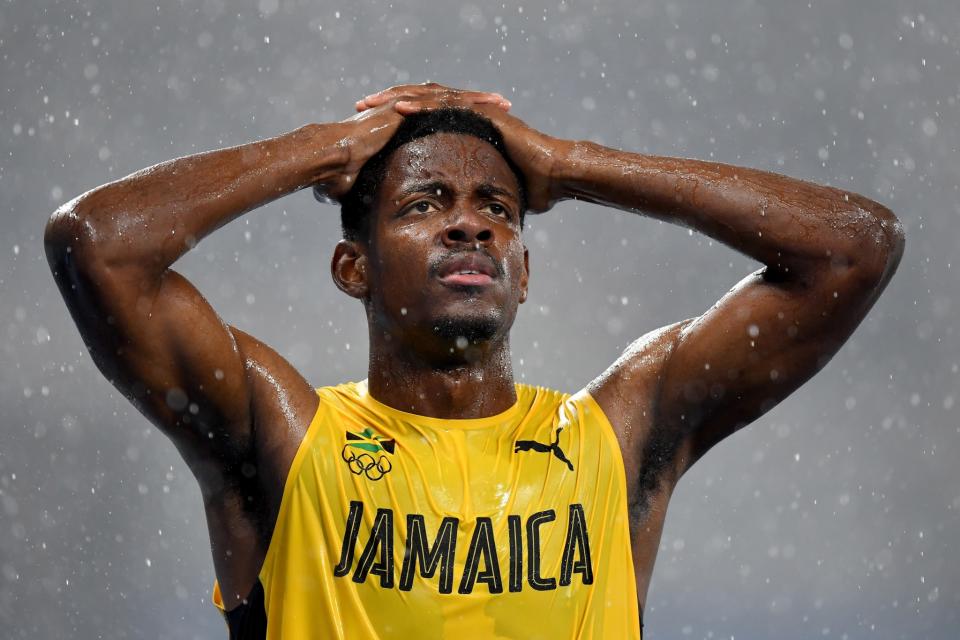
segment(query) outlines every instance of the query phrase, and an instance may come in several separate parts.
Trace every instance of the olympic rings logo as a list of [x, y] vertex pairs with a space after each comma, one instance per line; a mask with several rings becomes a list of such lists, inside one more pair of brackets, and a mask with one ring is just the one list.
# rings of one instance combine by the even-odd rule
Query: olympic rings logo
[[381, 454], [377, 460], [370, 453], [362, 453], [358, 455], [352, 446], [349, 444], [343, 446], [341, 453], [341, 457], [346, 463], [351, 472], [357, 475], [365, 474], [368, 479], [375, 481], [380, 479], [392, 470], [392, 465], [389, 459], [385, 456]]

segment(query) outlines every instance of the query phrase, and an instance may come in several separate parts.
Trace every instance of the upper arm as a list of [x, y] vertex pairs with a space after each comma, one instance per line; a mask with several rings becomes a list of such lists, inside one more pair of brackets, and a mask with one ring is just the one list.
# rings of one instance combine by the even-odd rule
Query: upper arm
[[251, 395], [242, 354], [234, 335], [199, 292], [182, 276], [170, 268], [157, 275], [130, 265], [113, 265], [99, 256], [96, 242], [74, 225], [52, 220], [45, 235], [46, 254], [61, 292], [97, 367], [136, 407], [171, 438], [203, 484], [198, 472], [214, 461], [214, 468], [249, 445], [251, 425]]
[[627, 465], [633, 460], [640, 476], [648, 476], [651, 487], [657, 485], [666, 471], [674, 481], [713, 445], [772, 408], [822, 368], [845, 342], [879, 295], [896, 265], [896, 256], [882, 270], [864, 269], [855, 264], [826, 264], [801, 278], [783, 278], [767, 268], [747, 276], [701, 316], [654, 331], [634, 343], [614, 365], [591, 385], [591, 391], [617, 428]]
[[876, 271], [853, 262], [838, 265], [826, 261], [801, 276], [788, 278], [768, 267], [746, 277], [704, 314], [684, 325], [677, 335], [669, 358], [664, 363], [656, 419], [678, 433], [680, 440], [677, 462], [680, 475], [717, 442], [773, 408], [823, 367], [849, 337], [875, 301], [892, 272], [892, 266]]

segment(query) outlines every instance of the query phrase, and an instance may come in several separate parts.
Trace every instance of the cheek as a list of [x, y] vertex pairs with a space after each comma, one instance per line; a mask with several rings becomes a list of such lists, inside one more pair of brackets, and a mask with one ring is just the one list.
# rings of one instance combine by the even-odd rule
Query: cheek
[[519, 282], [524, 275], [525, 269], [524, 252], [524, 248], [521, 240], [517, 237], [511, 243], [508, 248], [509, 259], [507, 261], [508, 269], [510, 270], [509, 277], [513, 282]]
[[401, 306], [410, 303], [412, 298], [416, 298], [422, 288], [428, 272], [428, 267], [424, 252], [416, 250], [412, 244], [404, 245], [393, 245], [389, 251], [382, 251], [377, 255], [376, 262], [372, 267], [371, 287], [380, 293], [385, 305], [393, 306], [395, 302]]
[[423, 251], [418, 250], [416, 245], [412, 243], [399, 243], [389, 251], [382, 253], [379, 258], [378, 271], [381, 276], [392, 280], [416, 278], [424, 268], [426, 261]]

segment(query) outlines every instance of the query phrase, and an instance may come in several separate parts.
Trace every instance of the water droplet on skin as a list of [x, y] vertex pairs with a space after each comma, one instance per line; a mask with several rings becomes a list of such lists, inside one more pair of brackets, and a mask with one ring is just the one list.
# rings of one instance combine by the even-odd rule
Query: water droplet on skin
[[186, 393], [181, 389], [177, 387], [173, 387], [166, 392], [166, 403], [169, 408], [174, 411], [179, 412], [187, 408], [188, 404], [188, 398]]

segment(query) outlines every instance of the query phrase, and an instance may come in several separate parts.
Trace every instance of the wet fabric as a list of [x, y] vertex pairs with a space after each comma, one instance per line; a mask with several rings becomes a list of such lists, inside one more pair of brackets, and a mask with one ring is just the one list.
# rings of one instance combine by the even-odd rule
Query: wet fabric
[[[502, 414], [478, 419], [450, 420], [414, 415], [386, 406], [370, 396], [365, 381], [318, 389], [320, 404], [289, 471], [275, 529], [259, 577], [267, 638], [358, 638], [385, 639], [548, 638], [640, 638], [640, 624], [630, 547], [623, 464], [613, 430], [596, 402], [584, 390], [573, 396], [538, 387], [516, 384], [517, 402]], [[214, 604], [223, 609], [218, 584], [214, 584]], [[235, 636], [244, 630], [230, 627]]]

